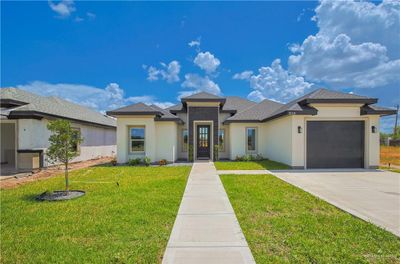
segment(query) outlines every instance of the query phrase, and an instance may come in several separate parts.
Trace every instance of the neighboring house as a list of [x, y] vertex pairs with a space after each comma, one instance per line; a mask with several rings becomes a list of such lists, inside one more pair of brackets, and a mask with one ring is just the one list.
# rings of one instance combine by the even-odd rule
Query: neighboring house
[[172, 162], [179, 159], [187, 160], [193, 149], [193, 159], [213, 159], [215, 146], [219, 145], [218, 159], [234, 159], [238, 156], [249, 154], [261, 154], [266, 158], [288, 164], [294, 168], [376, 168], [379, 164], [379, 116], [394, 114], [395, 110], [374, 106], [378, 99], [323, 89], [319, 89], [286, 104], [267, 100], [257, 103], [238, 97], [222, 97], [202, 92], [181, 99], [181, 103], [164, 110], [154, 105], [135, 104], [107, 112], [107, 114], [117, 118], [117, 161], [122, 164], [132, 158], [147, 156], [154, 161], [165, 159]]
[[74, 159], [73, 162], [87, 160], [105, 156], [113, 156], [116, 150], [116, 121], [112, 118], [76, 104], [61, 99], [57, 97], [45, 97], [34, 94], [15, 88], [2, 88], [0, 91], [0, 102], [1, 110], [0, 114], [1, 136], [1, 166], [2, 170], [10, 169], [29, 170], [49, 165], [46, 159], [45, 152], [49, 144], [48, 139], [51, 134], [47, 127], [48, 121], [56, 119], [65, 119], [71, 121], [72, 127], [79, 130], [84, 141], [76, 147], [80, 155]]

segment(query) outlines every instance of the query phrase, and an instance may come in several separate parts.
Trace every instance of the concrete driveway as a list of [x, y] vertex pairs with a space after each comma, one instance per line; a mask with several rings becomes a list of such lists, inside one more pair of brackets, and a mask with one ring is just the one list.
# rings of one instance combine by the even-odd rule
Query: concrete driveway
[[304, 171], [272, 171], [271, 173], [283, 180], [304, 190], [360, 218], [373, 223], [399, 236], [400, 236], [400, 174], [392, 172], [375, 170], [363, 170], [331, 171], [323, 170], [319, 171], [313, 170], [306, 170]]

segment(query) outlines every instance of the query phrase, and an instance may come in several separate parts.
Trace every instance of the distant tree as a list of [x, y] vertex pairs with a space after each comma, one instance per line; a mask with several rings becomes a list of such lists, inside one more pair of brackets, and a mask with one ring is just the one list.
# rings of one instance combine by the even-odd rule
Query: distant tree
[[81, 138], [80, 131], [72, 128], [70, 122], [66, 120], [59, 119], [48, 123], [47, 128], [53, 133], [49, 138], [50, 145], [46, 152], [47, 158], [51, 163], [56, 163], [58, 162], [64, 164], [65, 180], [66, 188], [65, 190], [68, 195], [69, 192], [69, 185], [68, 170], [69, 162], [75, 157], [79, 155], [78, 149], [78, 145], [83, 142], [83, 138]]

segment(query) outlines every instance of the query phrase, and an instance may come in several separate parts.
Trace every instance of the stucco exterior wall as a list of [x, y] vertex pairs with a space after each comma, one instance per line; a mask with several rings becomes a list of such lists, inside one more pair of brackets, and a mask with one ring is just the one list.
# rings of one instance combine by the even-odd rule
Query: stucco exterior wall
[[263, 156], [269, 159], [287, 164], [293, 166], [292, 162], [293, 152], [293, 146], [298, 143], [292, 140], [292, 118], [293, 117], [289, 116], [284, 117], [272, 120], [266, 123], [262, 135], [262, 152]]
[[[154, 122], [154, 116], [122, 116], [117, 118], [117, 163], [125, 163], [130, 160], [128, 159], [149, 157], [153, 161], [157, 161], [161, 159], [166, 159], [169, 161], [175, 161], [178, 156], [177, 148], [178, 148], [177, 136], [178, 130], [176, 122]], [[143, 126], [145, 129], [145, 152], [133, 153], [129, 151], [129, 128], [133, 126]]]
[[[261, 141], [263, 141], [262, 136], [264, 134], [263, 129], [264, 124], [258, 123], [230, 123], [229, 126], [229, 141], [230, 147], [230, 151], [229, 158], [233, 160], [238, 156], [242, 156], [246, 154], [255, 154], [259, 153], [265, 155], [265, 147]], [[251, 153], [247, 152], [246, 143], [246, 128], [250, 128], [248, 127], [253, 127], [257, 129], [256, 136], [256, 151], [252, 152]]]
[[[79, 128], [81, 132], [81, 135], [84, 139], [80, 146], [80, 151], [79, 156], [73, 159], [72, 162], [82, 161], [102, 157], [115, 155], [116, 151], [116, 133], [114, 128], [107, 128], [85, 125], [77, 123], [71, 123], [72, 128]], [[32, 119], [18, 119], [18, 150], [24, 150], [41, 149], [45, 152], [49, 145], [48, 139], [52, 133], [46, 128], [49, 120], [45, 119], [40, 120]], [[50, 165], [45, 158], [44, 161], [44, 166]], [[19, 157], [22, 154], [18, 154]]]
[[159, 160], [164, 159], [171, 162], [178, 160], [178, 142], [177, 135], [178, 131], [176, 122], [166, 122], [156, 122], [156, 152], [155, 161]]

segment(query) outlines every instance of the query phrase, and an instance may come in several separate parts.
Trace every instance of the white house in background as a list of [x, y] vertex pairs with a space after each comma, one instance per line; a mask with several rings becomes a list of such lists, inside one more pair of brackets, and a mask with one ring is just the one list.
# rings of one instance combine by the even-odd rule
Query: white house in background
[[219, 159], [229, 159], [248, 154], [260, 154], [266, 158], [287, 164], [294, 168], [376, 168], [379, 164], [379, 116], [395, 114], [394, 110], [376, 106], [377, 99], [322, 89], [318, 89], [286, 104], [265, 100], [259, 103], [236, 97], [222, 97], [202, 92], [181, 99], [181, 103], [164, 110], [156, 106], [138, 103], [107, 112], [107, 114], [117, 118], [117, 161], [122, 164], [132, 158], [148, 156], [153, 161], [164, 159], [172, 162], [179, 159], [187, 161], [192, 154], [194, 159], [212, 159], [217, 150]]
[[37, 95], [15, 88], [4, 88], [0, 90], [0, 102], [1, 110], [0, 115], [1, 137], [1, 168], [3, 171], [16, 169], [23, 170], [29, 170], [42, 167], [46, 167], [48, 163], [45, 156], [45, 152], [49, 144], [48, 139], [51, 134], [47, 127], [48, 121], [56, 119], [65, 119], [71, 121], [73, 127], [80, 131], [84, 141], [78, 146], [79, 154], [73, 161], [82, 161], [102, 157], [115, 155], [116, 149], [116, 121], [112, 118], [106, 116], [102, 114], [76, 104], [64, 100], [57, 97], [45, 97]]

